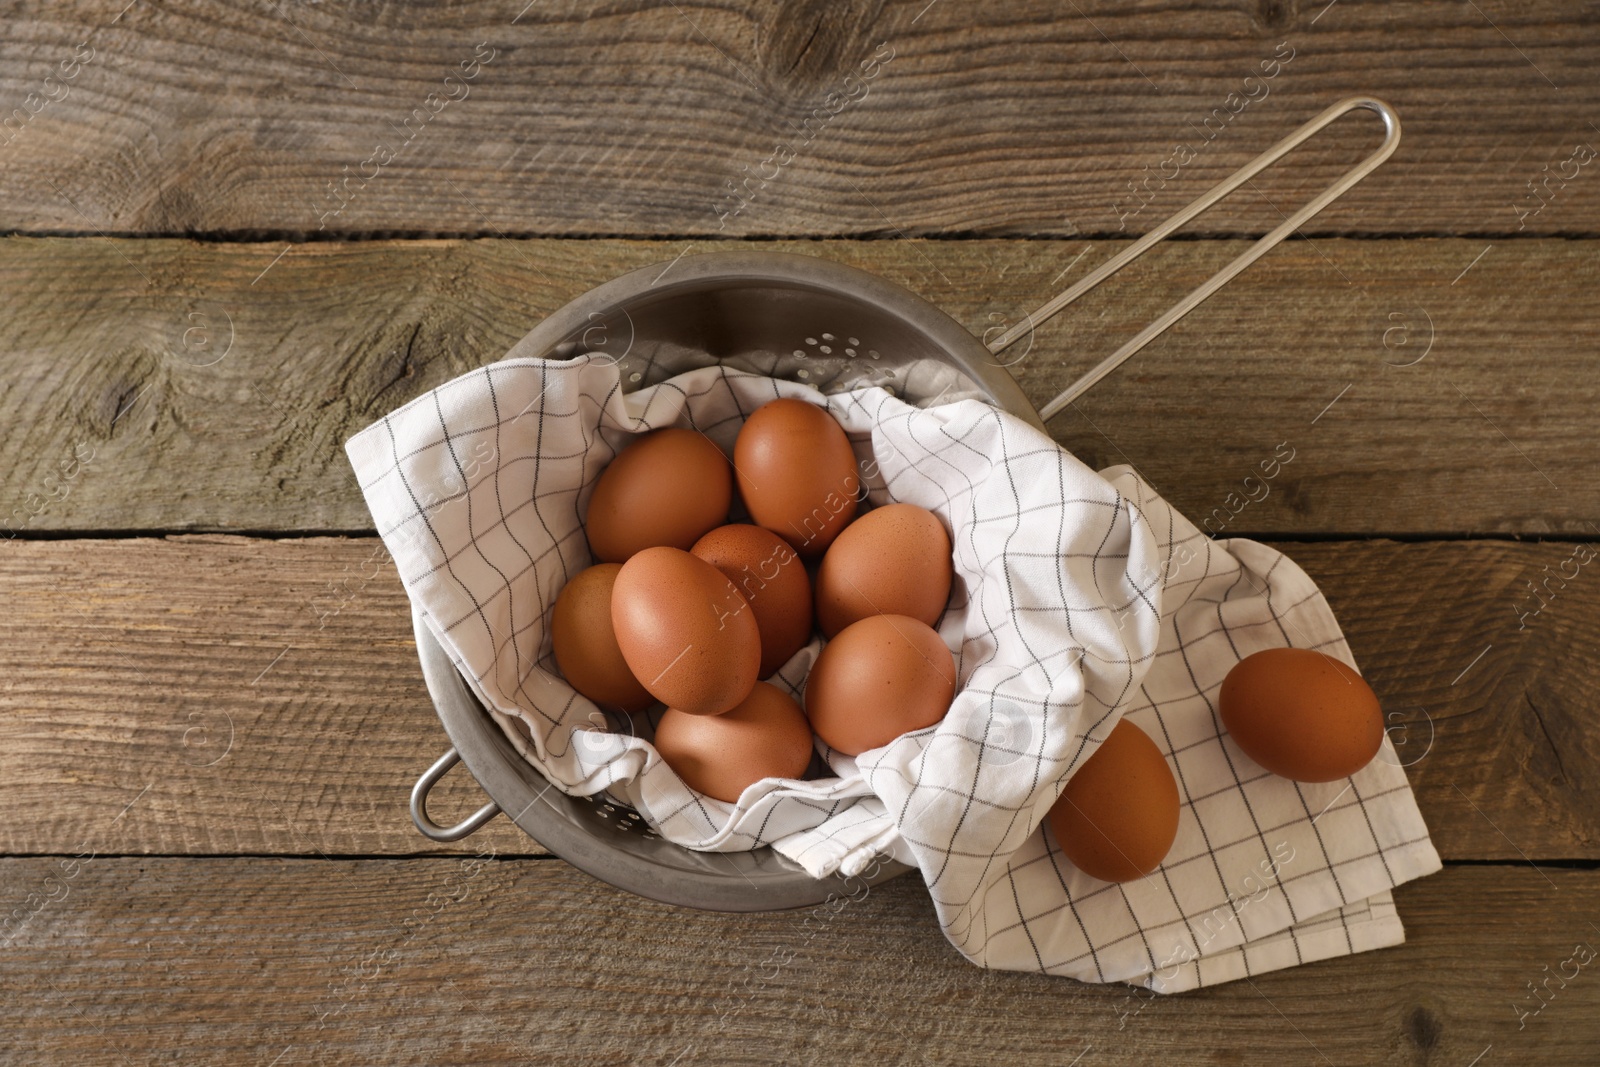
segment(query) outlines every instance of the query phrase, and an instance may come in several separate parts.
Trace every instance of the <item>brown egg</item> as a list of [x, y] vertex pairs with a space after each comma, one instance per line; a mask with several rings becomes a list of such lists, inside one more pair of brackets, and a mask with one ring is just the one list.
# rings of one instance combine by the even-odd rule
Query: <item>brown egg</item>
[[855, 458], [843, 429], [824, 409], [797, 399], [773, 399], [756, 410], [742, 426], [734, 448], [734, 464], [741, 497], [755, 522], [784, 538], [805, 558], [820, 556], [855, 514], [860, 481], [856, 473]]
[[645, 547], [668, 546], [687, 551], [702, 534], [725, 522], [732, 497], [732, 478], [728, 462], [721, 450], [702, 434], [689, 429], [667, 428], [644, 434], [621, 451], [602, 472], [594, 488], [585, 517], [586, 532], [592, 552], [598, 560], [621, 563]]
[[1121, 882], [1143, 877], [1158, 868], [1173, 844], [1179, 822], [1179, 793], [1174, 777], [1159, 749], [1141, 729], [1124, 719], [1118, 723], [1093, 755], [1073, 775], [1047, 817], [1065, 856], [1084, 873], [1104, 881]]
[[713, 716], [690, 715], [671, 707], [663, 713], [655, 732], [654, 745], [663, 758], [687, 785], [703, 794], [730, 803], [736, 802], [746, 787], [765, 778], [802, 778], [813, 754], [812, 736], [807, 720], [794, 700], [781, 690], [767, 683], [757, 683], [743, 702], [724, 714]]
[[1256, 652], [1235, 665], [1224, 679], [1219, 696], [1219, 711], [1223, 724], [1240, 748], [1261, 766], [1275, 774], [1301, 782], [1329, 782], [1352, 775], [1366, 765], [1379, 750], [1384, 736], [1382, 711], [1373, 690], [1355, 670], [1335, 658], [1311, 649], [1277, 648]]
[[652, 697], [629, 670], [614, 633], [611, 615], [612, 590], [622, 565], [606, 562], [585, 569], [568, 581], [556, 599], [550, 623], [554, 655], [561, 673], [575, 690], [597, 703], [634, 713], [651, 705]]
[[762, 527], [733, 523], [710, 532], [695, 543], [690, 553], [712, 564], [728, 578], [752, 607], [762, 643], [760, 677], [769, 677], [810, 641], [812, 626], [811, 582], [800, 559], [788, 543]]
[[826, 552], [819, 570], [816, 587], [816, 615], [822, 632], [830, 637], [857, 620], [876, 614], [900, 614], [935, 627], [949, 598], [953, 572], [950, 540], [940, 520], [932, 513], [914, 505], [893, 503], [872, 510], [844, 529]]
[[757, 680], [761, 654], [760, 638], [754, 614], [730, 581], [712, 565], [678, 548], [652, 547], [641, 550], [621, 566], [611, 597], [612, 621], [620, 650], [633, 674], [655, 698], [688, 714], [715, 715], [728, 711], [746, 698]]
[[823, 648], [806, 682], [805, 711], [815, 733], [833, 749], [852, 756], [883, 745], [908, 732], [937, 724], [948, 711], [956, 690], [955, 659], [936, 632], [922, 621], [899, 615], [875, 615], [859, 621], [844, 629]]

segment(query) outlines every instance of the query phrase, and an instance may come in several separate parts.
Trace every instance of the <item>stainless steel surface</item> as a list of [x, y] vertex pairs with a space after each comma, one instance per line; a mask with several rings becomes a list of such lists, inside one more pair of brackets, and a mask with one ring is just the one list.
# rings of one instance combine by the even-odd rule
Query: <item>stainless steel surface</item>
[[935, 306], [893, 282], [839, 263], [803, 255], [755, 251], [695, 255], [637, 270], [593, 289], [552, 314], [507, 354], [507, 358], [564, 358], [583, 352], [606, 356], [619, 364], [625, 391], [647, 387], [691, 369], [719, 364], [811, 385], [826, 393], [843, 392], [868, 383], [882, 384], [909, 402], [925, 405], [962, 396], [981, 397], [1043, 429], [1035, 411], [1012, 377], [965, 328]]
[[491, 801], [465, 820], [453, 826], [443, 827], [433, 821], [426, 811], [427, 798], [432, 788], [460, 759], [456, 749], [450, 749], [427, 770], [414, 785], [411, 795], [410, 812], [415, 825], [424, 836], [439, 842], [451, 842], [463, 839], [481, 828], [501, 811], [499, 805]]
[[1386, 103], [1373, 97], [1352, 97], [1332, 105], [1095, 270], [990, 343], [989, 351], [998, 353], [1150, 249], [1181, 226], [1201, 214], [1339, 117], [1355, 109], [1372, 110], [1382, 117], [1386, 135], [1377, 149], [1318, 195], [1154, 321], [1142, 331], [1039, 410], [1040, 418], [1047, 421], [1086, 391], [1387, 160], [1399, 145], [1401, 130], [1398, 114]]

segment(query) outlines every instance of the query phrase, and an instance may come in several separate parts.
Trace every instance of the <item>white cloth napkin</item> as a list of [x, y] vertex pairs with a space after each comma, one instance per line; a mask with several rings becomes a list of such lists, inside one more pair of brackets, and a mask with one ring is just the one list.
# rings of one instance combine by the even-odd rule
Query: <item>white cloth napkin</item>
[[[1304, 786], [1267, 774], [1221, 733], [1214, 698], [1229, 667], [1255, 650], [1293, 644], [1352, 660], [1331, 611], [1311, 580], [1285, 556], [1252, 541], [1210, 541], [1126, 466], [1096, 474], [1029, 425], [972, 398], [916, 409], [877, 386], [825, 397], [805, 385], [710, 367], [625, 395], [612, 360], [508, 359], [439, 386], [350, 439], [346, 452], [414, 606], [520, 752], [565, 792], [585, 796], [604, 790], [638, 809], [665, 838], [698, 850], [739, 850], [769, 844], [816, 874], [859, 872], [883, 852], [919, 867], [948, 939], [974, 963], [1175, 991], [1403, 941], [1388, 889], [1441, 867], [1391, 744], [1352, 780]], [[546, 629], [549, 610], [565, 581], [591, 562], [580, 521], [597, 475], [633, 435], [671, 424], [699, 429], [726, 451], [751, 410], [778, 395], [824, 404], [845, 428], [862, 461], [871, 504], [903, 500], [935, 511], [951, 531], [957, 581], [940, 632], [957, 656], [961, 690], [943, 722], [851, 759], [819, 747], [837, 777], [801, 783], [758, 783], [734, 806], [689, 791], [642, 736], [617, 731], [555, 671]], [[1111, 886], [1074, 870], [1040, 826], [1062, 785], [1125, 714], [1168, 756], [1184, 800], [1177, 839], [1162, 868], [1141, 881]], [[817, 641], [783, 668], [778, 678], [799, 698]]]

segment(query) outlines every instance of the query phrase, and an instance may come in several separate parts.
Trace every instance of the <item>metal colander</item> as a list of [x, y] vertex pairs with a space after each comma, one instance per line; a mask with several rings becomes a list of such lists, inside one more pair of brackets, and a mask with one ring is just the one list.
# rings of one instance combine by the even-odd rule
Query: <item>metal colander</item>
[[[587, 292], [551, 315], [513, 348], [507, 358], [563, 359], [595, 353], [615, 359], [625, 390], [641, 389], [693, 369], [720, 365], [807, 384], [829, 394], [875, 383], [914, 405], [960, 396], [977, 396], [1043, 430], [1043, 423], [1381, 164], [1398, 147], [1399, 116], [1381, 100], [1355, 96], [1330, 107], [986, 346], [936, 306], [898, 285], [842, 264], [807, 256], [766, 252], [709, 253], [637, 270]], [[769, 847], [730, 853], [695, 852], [661, 839], [635, 812], [604, 795], [574, 798], [554, 788], [516, 749], [477, 699], [420, 618], [414, 628], [425, 683], [453, 748], [424, 773], [413, 790], [410, 811], [419, 831], [434, 841], [460, 841], [504, 810], [530, 837], [579, 869], [620, 888], [663, 902], [712, 910], [753, 911], [803, 907], [912, 869], [893, 861], [876, 865], [871, 877], [817, 879]], [[1386, 135], [1377, 150], [1037, 412], [995, 355], [1339, 117], [1356, 108], [1380, 114]], [[435, 824], [425, 809], [430, 788], [462, 759], [492, 802], [451, 828]]]

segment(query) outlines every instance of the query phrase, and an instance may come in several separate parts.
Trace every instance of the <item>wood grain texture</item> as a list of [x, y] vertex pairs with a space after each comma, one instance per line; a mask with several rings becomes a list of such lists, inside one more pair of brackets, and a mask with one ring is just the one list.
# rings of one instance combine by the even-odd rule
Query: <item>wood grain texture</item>
[[1466, 1064], [1491, 1044], [1499, 1061], [1588, 1065], [1600, 1031], [1600, 981], [1583, 969], [1519, 1029], [1515, 1007], [1537, 1008], [1525, 985], [1555, 973], [1579, 944], [1600, 944], [1591, 922], [1600, 875], [1591, 871], [1453, 867], [1396, 891], [1409, 941], [1401, 946], [1161, 999], [1046, 976], [981, 970], [961, 960], [940, 934], [923, 888], [902, 878], [840, 908], [735, 917], [674, 908], [627, 896], [552, 860], [220, 860], [95, 858], [64, 880], [56, 859], [0, 859], [8, 903], [49, 884], [58, 896], [5, 947], [9, 993], [0, 1002], [0, 1051], [18, 1062], [143, 1063], [176, 1048], [200, 1063], [497, 1063], [754, 1065], [761, 1064], [1063, 1064], [1248, 1063], [1371, 1065]]
[[[497, 358], [554, 308], [624, 271], [742, 242], [476, 241], [215, 245], [182, 241], [12, 238], [0, 241], [1, 416], [9, 428], [0, 440], [0, 519], [21, 532], [138, 530], [361, 531], [372, 526], [341, 445], [351, 434], [424, 391]], [[1054, 420], [1056, 438], [1094, 467], [1131, 461], [1185, 513], [1225, 533], [1596, 533], [1600, 483], [1593, 474], [1592, 336], [1600, 321], [1600, 260], [1586, 241], [1290, 241]], [[1116, 242], [976, 241], [765, 242], [758, 247], [834, 257], [919, 291], [978, 335], [1018, 321], [1119, 246]], [[1029, 396], [1040, 405], [1239, 251], [1243, 243], [1197, 241], [1160, 248], [1003, 355]], [[1295, 451], [1266, 498], [1241, 509], [1243, 482], [1282, 442]]]
[[[0, 853], [64, 853], [82, 845], [120, 853], [363, 855], [437, 851], [412, 829], [405, 807], [411, 782], [447, 745], [420, 678], [404, 594], [378, 542], [365, 538], [282, 540], [193, 535], [178, 538], [13, 542], [0, 552], [0, 585], [8, 607], [0, 624], [0, 807]], [[1323, 588], [1390, 717], [1389, 726], [1438, 849], [1447, 859], [1600, 859], [1600, 742], [1593, 711], [1600, 692], [1600, 584], [1587, 566], [1568, 586], [1551, 585], [1548, 606], [1519, 630], [1518, 607], [1535, 603], [1525, 584], [1561, 567], [1573, 544], [1405, 543], [1374, 541], [1282, 546]], [[440, 820], [481, 803], [475, 784], [458, 770], [434, 807]], [[496, 820], [482, 839], [503, 854], [538, 850], [505, 820]]]
[[[1361, 92], [1386, 97], [1404, 116], [1406, 143], [1392, 161], [1313, 224], [1319, 233], [1597, 233], [1600, 223], [1591, 121], [1600, 108], [1600, 40], [1593, 3], [1453, 4], [1382, 0], [1234, 0], [984, 4], [726, 0], [654, 6], [567, 0], [372, 5], [360, 2], [252, 5], [71, 0], [12, 11], [0, 55], [0, 227], [28, 232], [131, 233], [251, 232], [608, 235], [1052, 234], [1142, 232], [1335, 100]], [[1370, 115], [1327, 134], [1204, 221], [1209, 233], [1260, 233], [1343, 171], [1377, 141]]]
[[[408, 602], [380, 541], [370, 540], [267, 541], [206, 537], [177, 540], [13, 542], [0, 555], [8, 601], [19, 609], [5, 626], [18, 641], [33, 632], [34, 649], [13, 644], [5, 654], [3, 747], [20, 775], [0, 784], [8, 824], [0, 836], [0, 853], [69, 851], [84, 841], [104, 852], [183, 853], [405, 854], [480, 848], [434, 845], [414, 830], [407, 807], [411, 785], [450, 744], [435, 716], [416, 659]], [[437, 822], [452, 823], [485, 803], [477, 784], [459, 767], [444, 779], [429, 805]], [[505, 854], [543, 851], [505, 819], [497, 819], [478, 836]]]

